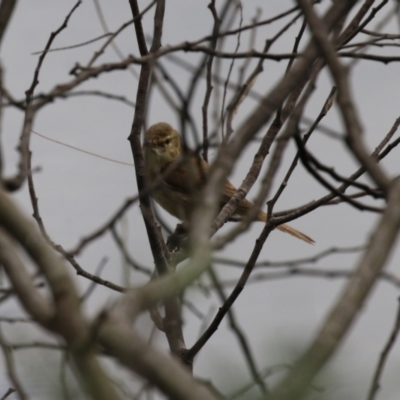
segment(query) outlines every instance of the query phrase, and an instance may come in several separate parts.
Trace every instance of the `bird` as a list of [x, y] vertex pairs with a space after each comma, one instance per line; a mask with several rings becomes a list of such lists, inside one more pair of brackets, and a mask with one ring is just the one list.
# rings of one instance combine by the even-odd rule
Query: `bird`
[[[145, 172], [148, 183], [155, 184], [155, 188], [150, 194], [158, 204], [170, 214], [182, 221], [186, 222], [190, 220], [191, 213], [195, 206], [198, 192], [206, 184], [209, 168], [209, 164], [197, 154], [189, 149], [184, 149], [180, 134], [170, 124], [163, 122], [159, 122], [148, 128], [144, 135], [143, 147]], [[312, 245], [315, 241], [305, 234], [286, 224], [281, 224], [276, 228]], [[226, 179], [220, 201], [220, 210], [229, 201], [236, 191], [235, 187]], [[235, 217], [243, 217], [254, 206], [250, 200], [242, 199], [233, 215]], [[262, 222], [267, 222], [267, 214], [261, 210], [255, 219]], [[175, 167], [166, 172], [167, 168], [175, 161]], [[186, 157], [181, 158], [182, 154]]]

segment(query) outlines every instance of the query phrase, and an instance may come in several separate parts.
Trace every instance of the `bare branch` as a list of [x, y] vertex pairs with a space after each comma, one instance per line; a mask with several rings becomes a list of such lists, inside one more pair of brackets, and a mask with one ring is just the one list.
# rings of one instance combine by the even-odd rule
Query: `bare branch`
[[398, 335], [400, 328], [400, 301], [399, 303], [395, 323], [395, 324], [386, 344], [380, 356], [379, 361], [374, 374], [370, 390], [368, 395], [367, 400], [373, 400], [375, 397], [380, 387], [380, 379], [383, 372], [384, 367], [390, 352], [394, 345]]
[[347, 80], [347, 74], [345, 68], [340, 64], [334, 48], [328, 38], [328, 31], [325, 27], [323, 22], [316, 16], [310, 3], [306, 0], [299, 0], [299, 3], [303, 9], [311, 30], [318, 46], [325, 59], [336, 82], [338, 93], [337, 98], [347, 131], [346, 142], [354, 154], [360, 162], [367, 170], [370, 175], [381, 189], [385, 191], [389, 184], [389, 179], [381, 168], [370, 156], [363, 141], [361, 124], [359, 120], [355, 109]]
[[87, 390], [97, 399], [118, 399], [113, 387], [111, 386], [94, 355], [92, 348], [87, 346], [88, 338], [90, 334], [88, 325], [80, 310], [80, 302], [74, 285], [64, 265], [38, 232], [32, 222], [26, 219], [4, 192], [0, 191], [0, 224], [26, 251], [45, 277], [51, 290], [56, 312], [50, 326], [52, 331], [62, 335], [67, 343], [75, 364], [83, 381], [87, 386]]
[[14, 9], [17, 2], [17, 0], [3, 0], [0, 5], [0, 44], [2, 41], [3, 37], [12, 15]]
[[104, 346], [108, 353], [119, 359], [122, 364], [139, 374], [147, 379], [159, 388], [171, 398], [178, 400], [217, 400], [217, 397], [212, 394], [206, 387], [191, 377], [189, 371], [176, 360], [168, 355], [155, 349], [147, 343], [128, 326], [126, 326], [125, 322], [115, 318], [115, 314], [112, 312], [100, 317], [98, 334], [101, 345]]
[[22, 262], [16, 253], [14, 243], [3, 230], [0, 230], [0, 262], [4, 268], [17, 294], [19, 299], [28, 313], [33, 316], [33, 318], [45, 327], [49, 327], [55, 311], [51, 304], [41, 295], [40, 295], [31, 278], [27, 272]]
[[[15, 389], [20, 400], [28, 400], [29, 398], [26, 392], [21, 383], [16, 371], [15, 366], [15, 362], [13, 354], [11, 349], [8, 343], [3, 334], [2, 330], [0, 328], [0, 345], [2, 349], [5, 360], [6, 367], [8, 375]], [[7, 397], [6, 395], [3, 397]]]
[[271, 394], [271, 399], [288, 400], [296, 398], [301, 394], [305, 392], [315, 376], [333, 354], [356, 318], [359, 311], [365, 302], [367, 297], [383, 269], [398, 235], [400, 227], [400, 179], [396, 179], [390, 186], [388, 204], [371, 238], [368, 246], [353, 275], [344, 289], [338, 301], [329, 314], [313, 342], [309, 348], [296, 364], [293, 369], [288, 375]]
[[1, 397], [1, 400], [5, 400], [8, 396], [15, 392], [15, 389], [11, 388], [9, 388], [5, 394], [3, 394], [5, 395]]

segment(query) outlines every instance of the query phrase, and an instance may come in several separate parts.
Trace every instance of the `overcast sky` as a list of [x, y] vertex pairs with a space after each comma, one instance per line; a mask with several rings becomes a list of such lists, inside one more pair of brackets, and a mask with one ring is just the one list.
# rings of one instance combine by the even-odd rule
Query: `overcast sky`
[[[42, 216], [46, 227], [53, 240], [68, 249], [76, 245], [81, 237], [97, 228], [130, 196], [137, 192], [133, 167], [99, 159], [32, 135], [33, 167], [40, 167], [34, 178]], [[344, 284], [344, 279], [293, 277], [249, 284], [235, 304], [234, 311], [249, 340], [260, 369], [272, 365], [292, 362], [312, 339]], [[133, 163], [128, 139], [134, 108], [120, 102], [83, 96], [64, 100], [57, 100], [39, 113], [33, 130], [54, 139], [116, 160]], [[336, 378], [334, 388], [328, 379], [325, 384], [327, 399], [365, 398], [378, 357], [393, 325], [399, 291], [389, 283], [379, 282], [349, 336], [326, 370]], [[43, 49], [50, 33], [59, 26], [75, 2], [71, 0], [19, 0], [1, 49], [1, 59], [5, 72], [5, 85], [15, 98], [22, 99], [31, 82], [37, 59], [32, 53]], [[274, 231], [261, 253], [260, 260], [286, 260], [308, 257], [332, 247], [363, 246], [378, 217], [369, 213], [356, 211], [346, 204], [333, 207], [323, 207], [292, 224], [316, 240], [313, 247]], [[358, 64], [351, 73], [351, 84], [368, 143], [372, 150], [400, 115], [400, 84], [398, 63], [384, 64], [365, 61]], [[210, 380], [226, 394], [249, 381], [249, 374], [235, 338], [224, 322], [195, 361], [194, 372], [196, 376]], [[211, 33], [212, 19], [206, 1], [166, 1], [163, 46], [202, 37]], [[32, 399], [53, 399], [57, 390], [60, 354], [45, 350], [46, 358], [38, 358], [38, 350], [21, 350], [17, 355], [17, 365]], [[101, 41], [87, 46], [48, 54], [42, 69], [36, 94], [73, 79], [69, 74], [76, 62], [86, 64]], [[128, 285], [119, 254], [109, 234], [88, 249], [77, 259], [85, 269], [93, 274], [103, 257], [109, 257], [101, 277], [124, 286]], [[56, 38], [53, 47], [70, 46], [104, 34], [92, 0], [85, 0], [70, 20], [68, 28]], [[348, 153], [343, 142], [316, 131], [308, 147], [322, 160], [347, 176], [356, 169], [357, 164]], [[275, 210], [296, 207], [323, 195], [326, 191], [299, 166]], [[136, 204], [120, 228], [125, 230], [130, 252], [137, 262], [152, 268], [152, 258], [139, 208]], [[16, 147], [22, 124], [22, 112], [9, 108], [1, 124], [6, 176], [15, 172], [18, 161]], [[135, 100], [137, 79], [127, 70], [102, 75], [84, 84], [79, 90], [102, 90]], [[399, 389], [397, 375], [400, 362], [400, 345], [395, 345], [388, 362], [379, 399], [395, 400]], [[254, 224], [249, 232], [224, 249], [219, 255], [246, 261], [262, 228], [262, 224]], [[101, 3], [109, 29], [113, 31], [131, 18], [128, 0], [109, 0]], [[257, 7], [263, 8], [263, 19], [291, 7], [292, 1], [265, 1], [245, 0], [243, 10], [243, 23], [249, 23]], [[282, 76], [283, 64], [268, 60], [254, 88], [255, 93], [266, 94]], [[159, 94], [154, 93], [148, 111], [148, 124], [165, 121], [177, 127], [179, 122]], [[325, 71], [318, 79], [315, 96], [306, 108], [305, 116], [315, 119], [333, 83]], [[13, 343], [44, 339], [44, 333], [17, 325], [2, 325], [6, 335]], [[318, 263], [318, 268], [350, 270], [355, 267], [359, 252], [327, 257]], [[93, 315], [118, 297], [117, 293], [98, 286], [87, 304], [87, 314]], [[188, 289], [187, 297], [205, 314], [214, 313], [219, 305], [218, 298], [205, 296], [200, 289]], [[258, 146], [254, 143], [246, 149], [231, 178], [234, 183], [241, 184]], [[185, 342], [189, 347], [199, 335], [201, 321], [184, 308]], [[133, 28], [129, 27], [116, 41], [125, 54], [138, 54]], [[290, 52], [300, 25], [300, 20], [270, 51], [276, 53]], [[344, 133], [338, 111], [335, 105], [322, 123], [340, 133]], [[164, 65], [185, 90], [189, 75], [173, 63], [165, 61]], [[202, 84], [192, 110], [198, 130], [201, 131], [201, 106], [205, 90]], [[271, 36], [280, 24], [259, 29], [255, 48], [261, 50], [265, 39]], [[28, 215], [33, 213], [26, 185], [15, 196]], [[237, 127], [256, 105], [256, 100], [247, 99], [234, 122]], [[393, 176], [400, 172], [398, 153], [394, 152], [384, 163]], [[10, 301], [1, 306], [0, 316], [22, 315], [17, 305]], [[233, 267], [218, 267], [220, 278], [237, 278], [241, 270]], [[387, 267], [390, 272], [399, 273], [400, 252], [398, 248]], [[143, 315], [136, 325], [147, 336], [151, 329], [149, 318]], [[291, 145], [279, 174], [281, 180], [295, 153]], [[117, 61], [115, 54], [110, 47], [98, 62]], [[152, 12], [144, 18], [145, 33], [152, 34], [152, 18]], [[129, 283], [135, 286], [145, 282], [147, 277], [133, 274]], [[4, 367], [0, 363], [0, 388], [8, 387]], [[180, 52], [180, 58], [194, 63], [199, 56]], [[399, 33], [395, 17], [385, 32]], [[77, 277], [76, 282], [83, 290], [90, 285], [89, 281]], [[172, 228], [177, 222], [173, 217], [164, 216]], [[225, 61], [221, 68], [225, 74], [231, 61]], [[155, 341], [165, 347], [163, 334]], [[245, 50], [247, 36], [243, 35], [242, 43]], [[398, 48], [393, 48], [390, 53], [399, 55]], [[237, 43], [233, 41], [226, 46], [230, 49]], [[150, 2], [139, 1], [141, 8]], [[258, 192], [256, 184], [250, 196]], [[232, 227], [230, 223], [221, 233]]]

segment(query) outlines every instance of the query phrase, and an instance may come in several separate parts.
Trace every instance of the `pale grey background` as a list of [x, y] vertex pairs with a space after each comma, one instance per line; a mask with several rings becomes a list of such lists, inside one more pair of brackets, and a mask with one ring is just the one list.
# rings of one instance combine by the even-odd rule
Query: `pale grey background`
[[[100, 226], [127, 197], [137, 192], [133, 168], [101, 160], [32, 135], [33, 165], [43, 168], [34, 178], [42, 216], [46, 227], [54, 241], [70, 249], [83, 235]], [[292, 362], [311, 340], [344, 284], [344, 280], [300, 277], [248, 285], [235, 304], [235, 312], [249, 340], [259, 367]], [[128, 138], [134, 110], [123, 104], [94, 97], [81, 97], [68, 100], [57, 100], [40, 113], [33, 129], [57, 140], [115, 159], [132, 162]], [[328, 399], [354, 399], [365, 398], [376, 362], [393, 324], [399, 292], [390, 284], [380, 281], [342, 348], [326, 369], [330, 374], [323, 384]], [[5, 71], [5, 85], [16, 98], [22, 98], [31, 81], [37, 60], [31, 53], [43, 48], [51, 31], [58, 27], [75, 1], [69, 0], [20, 0], [2, 45], [1, 58]], [[277, 232], [270, 236], [259, 260], [292, 259], [309, 256], [333, 246], [363, 245], [376, 221], [376, 215], [355, 211], [347, 205], [321, 208], [292, 224], [316, 239], [316, 245], [312, 247]], [[386, 65], [366, 61], [361, 63], [353, 72], [351, 82], [368, 142], [373, 149], [400, 114], [399, 99], [399, 65], [394, 63]], [[209, 379], [226, 394], [248, 382], [248, 372], [235, 338], [224, 323], [195, 360], [195, 376]], [[49, 350], [20, 350], [16, 355], [18, 371], [31, 399], [52, 399], [58, 397], [59, 353]], [[195, 39], [211, 33], [212, 19], [206, 1], [167, 0], [163, 40], [164, 45]], [[48, 90], [56, 84], [70, 80], [68, 73], [77, 61], [84, 64], [98, 47], [99, 42], [82, 48], [48, 54], [42, 69], [36, 93]], [[70, 20], [68, 28], [57, 37], [53, 47], [65, 46], [81, 42], [103, 34], [92, 0], [85, 0]], [[103, 256], [110, 257], [102, 277], [125, 286], [120, 255], [107, 235], [77, 259], [85, 269], [93, 273]], [[357, 167], [343, 144], [317, 132], [311, 139], [310, 148], [325, 162], [334, 166], [338, 172], [349, 174]], [[326, 192], [299, 167], [277, 206], [277, 210], [294, 207], [321, 196]], [[6, 174], [13, 174], [19, 156], [15, 149], [22, 125], [22, 112], [10, 109], [5, 114], [2, 129]], [[137, 82], [127, 70], [103, 75], [84, 84], [80, 89], [97, 89], [112, 92], [134, 100]], [[139, 208], [136, 204], [128, 214], [129, 250], [138, 262], [151, 266], [152, 260]], [[400, 365], [399, 344], [392, 351], [384, 376], [378, 399], [398, 399], [399, 386], [397, 376]], [[101, 4], [111, 32], [132, 17], [127, 0], [102, 0]], [[261, 224], [254, 224], [250, 231], [224, 250], [224, 255], [242, 260], [247, 259], [262, 228]], [[244, 23], [248, 23], [258, 6], [265, 8], [263, 16], [274, 15], [290, 6], [291, 1], [264, 1], [246, 0], [244, 6]], [[262, 95], [281, 77], [285, 62], [266, 61], [265, 71], [253, 88]], [[177, 126], [178, 122], [158, 93], [151, 101], [148, 123], [165, 121]], [[331, 87], [331, 80], [326, 72], [318, 80], [317, 93], [307, 107], [306, 115], [315, 118]], [[32, 338], [44, 340], [43, 332], [32, 331], [25, 326], [1, 324], [6, 335], [11, 342], [32, 341]], [[87, 313], [92, 316], [119, 295], [99, 286], [87, 305]], [[319, 263], [320, 268], [353, 268], [359, 256], [347, 254], [327, 258]], [[185, 309], [185, 337], [188, 347], [197, 339], [201, 322]], [[217, 298], [205, 299], [198, 289], [189, 289], [188, 297], [206, 314], [210, 306], [219, 307]], [[251, 161], [256, 145], [251, 145], [236, 168], [232, 181], [239, 185]], [[116, 41], [126, 54], [137, 54], [134, 32], [131, 26]], [[300, 25], [299, 21], [284, 38], [272, 48], [272, 52], [289, 52]], [[322, 123], [341, 132], [340, 118], [335, 106]], [[204, 83], [192, 110], [200, 131]], [[32, 211], [26, 185], [15, 197], [29, 215]], [[266, 38], [277, 30], [274, 25], [259, 29], [256, 48], [261, 49]], [[23, 315], [17, 306], [10, 300], [0, 310], [1, 316]], [[399, 158], [395, 151], [384, 163], [393, 174], [399, 174]], [[185, 89], [186, 73], [171, 63], [165, 64]], [[254, 108], [255, 102], [249, 98], [241, 107], [235, 126]], [[144, 315], [136, 325], [145, 335], [152, 329], [148, 317]], [[0, 362], [0, 396], [9, 387], [4, 368]], [[220, 267], [220, 275], [227, 278], [238, 276], [239, 269]], [[387, 267], [394, 273], [398, 272], [399, 250]], [[109, 49], [99, 62], [118, 60], [113, 50]], [[292, 145], [280, 173], [282, 177], [295, 151]], [[152, 32], [152, 12], [144, 20], [146, 32]], [[144, 278], [135, 274], [130, 284], [137, 285], [146, 282]], [[83, 289], [91, 283], [80, 277], [76, 282]], [[390, 25], [391, 32], [399, 32], [395, 18]], [[188, 62], [197, 60], [197, 56], [183, 53]], [[159, 334], [158, 343], [165, 347], [165, 339]], [[177, 221], [166, 216], [172, 227]], [[227, 70], [230, 61], [225, 61], [223, 71]], [[247, 42], [245, 34], [242, 39], [244, 49]], [[149, 2], [139, 1], [142, 8]], [[398, 55], [395, 47], [391, 52]]]

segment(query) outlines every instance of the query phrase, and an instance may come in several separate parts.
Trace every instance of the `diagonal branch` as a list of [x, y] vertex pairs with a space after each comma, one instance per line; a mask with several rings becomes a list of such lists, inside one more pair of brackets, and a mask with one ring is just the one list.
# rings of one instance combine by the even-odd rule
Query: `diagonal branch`
[[369, 154], [363, 141], [361, 124], [356, 111], [349, 88], [350, 86], [347, 80], [347, 72], [340, 62], [334, 47], [328, 38], [328, 32], [323, 21], [318, 18], [308, 0], [299, 0], [299, 3], [303, 9], [313, 35], [321, 53], [325, 59], [336, 83], [338, 92], [337, 99], [347, 131], [346, 142], [348, 146], [358, 160], [367, 170], [370, 176], [381, 189], [385, 191], [389, 184], [389, 179], [383, 170]]
[[359, 262], [354, 274], [346, 285], [340, 297], [326, 319], [322, 327], [311, 345], [305, 353], [299, 360], [287, 377], [283, 380], [272, 394], [270, 400], [289, 400], [298, 398], [304, 393], [316, 375], [337, 349], [352, 325], [381, 273], [390, 254], [399, 232], [400, 226], [400, 179], [396, 179], [390, 184], [388, 204], [370, 240], [368, 248]]

